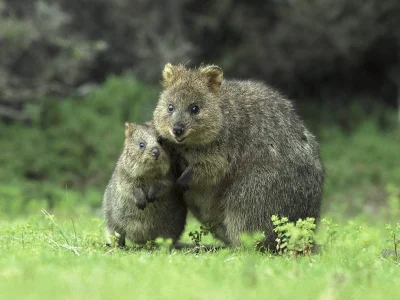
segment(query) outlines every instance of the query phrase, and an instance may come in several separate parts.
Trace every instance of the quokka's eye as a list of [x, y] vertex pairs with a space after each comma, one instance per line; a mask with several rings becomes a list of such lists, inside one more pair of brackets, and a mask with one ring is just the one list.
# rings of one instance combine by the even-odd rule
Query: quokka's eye
[[197, 115], [200, 111], [199, 107], [194, 105], [194, 106], [191, 107], [191, 112], [192, 114]]
[[145, 145], [143, 142], [140, 142], [139, 145], [140, 149], [144, 149]]
[[163, 140], [161, 138], [157, 138], [157, 143], [162, 146], [163, 144]]
[[174, 110], [174, 106], [171, 104], [169, 104], [168, 107], [168, 111], [171, 112]]

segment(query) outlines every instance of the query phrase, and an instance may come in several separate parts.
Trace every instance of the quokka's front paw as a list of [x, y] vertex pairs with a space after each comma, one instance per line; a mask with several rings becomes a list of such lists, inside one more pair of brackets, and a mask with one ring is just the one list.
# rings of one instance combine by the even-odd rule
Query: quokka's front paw
[[148, 196], [147, 198], [147, 202], [150, 203], [154, 203], [156, 201], [156, 197]]
[[145, 206], [146, 208], [147, 202], [144, 200], [140, 201], [136, 201], [136, 207], [141, 210], [144, 210]]
[[165, 194], [167, 190], [167, 187], [162, 185], [158, 185], [154, 186], [151, 186], [148, 191], [147, 196], [147, 202], [152, 203], [156, 201], [157, 199], [161, 198], [166, 195]]
[[151, 203], [152, 203], [156, 200], [159, 193], [158, 189], [156, 187], [152, 186], [151, 186], [148, 191], [147, 196], [147, 198], [146, 196], [148, 202]]
[[193, 170], [188, 170], [190, 171], [186, 171], [177, 179], [176, 183], [179, 187], [186, 188], [188, 187], [192, 179], [193, 175]]

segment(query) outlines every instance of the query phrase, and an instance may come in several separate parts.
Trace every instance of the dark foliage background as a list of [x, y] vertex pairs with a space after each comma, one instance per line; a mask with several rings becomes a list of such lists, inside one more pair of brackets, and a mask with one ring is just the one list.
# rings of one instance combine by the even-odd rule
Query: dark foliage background
[[228, 0], [212, 1], [176, 0], [156, 1], [134, 0], [0, 0], [0, 149], [0, 181], [24, 180], [80, 188], [91, 186], [104, 187], [122, 145], [124, 121], [143, 121], [149, 119], [159, 91], [159, 82], [162, 68], [166, 62], [182, 62], [191, 65], [214, 63], [222, 67], [226, 77], [262, 79], [293, 99], [312, 130], [322, 138], [332, 136], [323, 129], [340, 127], [347, 135], [368, 117], [373, 117], [377, 122], [378, 130], [390, 130], [393, 126], [393, 112], [400, 108], [400, 1], [396, 0]]
[[[37, 100], [47, 95], [67, 95], [84, 93], [94, 83], [100, 83], [110, 74], [120, 74], [126, 70], [132, 70], [137, 77], [146, 82], [155, 83], [159, 80], [161, 67], [167, 62], [189, 62], [194, 65], [203, 62], [212, 62], [220, 64], [228, 76], [263, 79], [287, 94], [302, 101], [308, 99], [324, 103], [340, 102], [343, 106], [356, 95], [363, 96], [363, 107], [369, 110], [374, 99], [385, 105], [396, 106], [399, 66], [400, 2], [396, 0], [327, 0], [203, 1], [185, 0], [181, 1], [105, 0], [80, 1], [74, 0], [0, 0], [0, 7], [0, 69], [2, 74], [0, 84], [0, 98], [3, 104], [12, 102], [17, 111], [10, 109], [8, 115], [15, 119], [28, 117], [19, 112], [21, 102]], [[3, 107], [2, 116], [7, 114]]]

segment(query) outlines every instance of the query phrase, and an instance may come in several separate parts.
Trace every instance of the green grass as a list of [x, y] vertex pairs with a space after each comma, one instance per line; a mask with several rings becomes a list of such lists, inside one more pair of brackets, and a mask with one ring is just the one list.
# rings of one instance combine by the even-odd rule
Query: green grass
[[[284, 299], [398, 299], [400, 295], [400, 265], [391, 257], [381, 257], [381, 250], [390, 246], [384, 224], [371, 227], [359, 220], [339, 224], [336, 238], [330, 242], [326, 225], [321, 225], [317, 237], [323, 248], [320, 253], [309, 256], [280, 256], [257, 252], [250, 248], [223, 249], [219, 251], [194, 253], [187, 250], [170, 250], [165, 245], [153, 250], [134, 248], [127, 250], [104, 246], [103, 220], [87, 212], [54, 221], [39, 212], [26, 219], [4, 220], [0, 222], [0, 291], [2, 299], [162, 299], [257, 299], [261, 298]], [[189, 242], [188, 232], [200, 226], [191, 218], [182, 240]], [[213, 243], [212, 238], [208, 237], [202, 242]]]

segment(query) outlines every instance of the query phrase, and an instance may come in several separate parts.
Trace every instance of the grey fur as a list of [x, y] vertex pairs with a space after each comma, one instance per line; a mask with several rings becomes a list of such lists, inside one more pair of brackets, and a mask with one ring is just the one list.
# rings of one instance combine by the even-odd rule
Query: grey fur
[[[171, 238], [174, 242], [178, 240], [184, 229], [187, 211], [186, 207], [178, 194], [178, 190], [173, 188], [176, 177], [170, 170], [170, 161], [169, 156], [157, 141], [153, 127], [148, 124], [140, 125], [127, 123], [125, 130], [125, 142], [123, 151], [118, 160], [114, 171], [105, 191], [103, 201], [103, 207], [108, 236], [116, 232], [120, 234], [119, 245], [124, 247], [126, 238], [137, 244], [143, 244], [158, 237]], [[152, 155], [152, 151], [156, 146], [160, 154], [156, 161]], [[140, 149], [139, 142], [145, 143], [145, 149]]]

